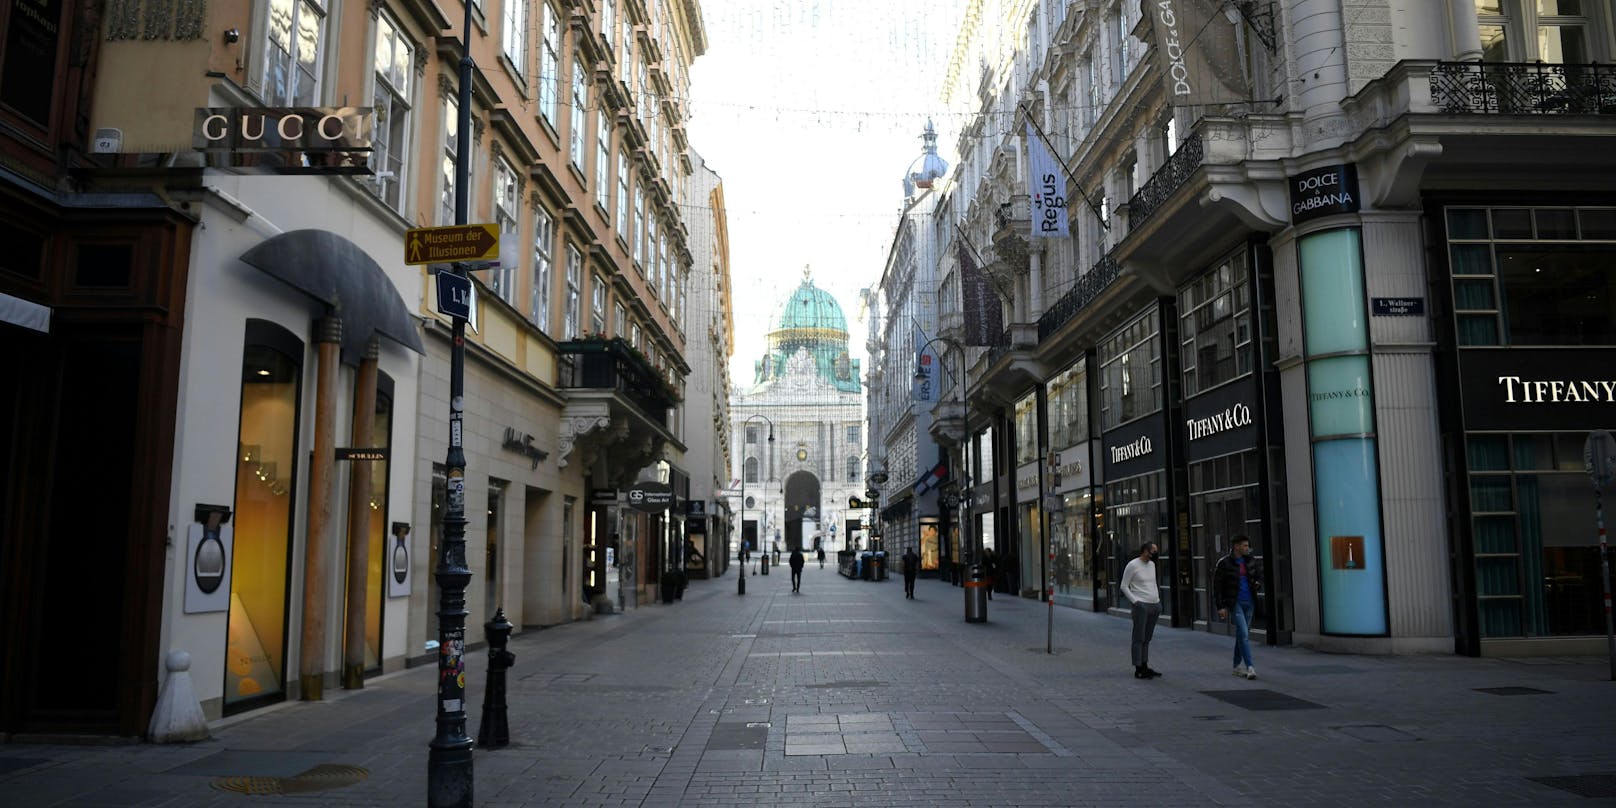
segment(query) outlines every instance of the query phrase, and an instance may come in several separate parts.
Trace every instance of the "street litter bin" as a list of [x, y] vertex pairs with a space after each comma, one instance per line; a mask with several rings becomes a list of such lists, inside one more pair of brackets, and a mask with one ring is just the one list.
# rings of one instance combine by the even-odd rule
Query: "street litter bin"
[[871, 552], [863, 552], [860, 556], [860, 567], [861, 579], [865, 581], [871, 581], [875, 580], [874, 573], [874, 554]]
[[884, 581], [888, 579], [886, 553], [883, 551], [877, 551], [874, 555], [875, 575], [873, 580], [880, 581]]
[[987, 622], [987, 603], [988, 583], [980, 565], [970, 565], [964, 588], [965, 594], [965, 622]]

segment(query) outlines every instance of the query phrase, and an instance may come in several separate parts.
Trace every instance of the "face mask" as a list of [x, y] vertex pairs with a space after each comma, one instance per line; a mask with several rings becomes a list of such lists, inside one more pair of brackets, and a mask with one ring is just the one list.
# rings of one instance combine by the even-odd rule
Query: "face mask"
[[1153, 551], [1149, 553], [1149, 558], [1152, 562], [1156, 561], [1159, 557], [1159, 551]]

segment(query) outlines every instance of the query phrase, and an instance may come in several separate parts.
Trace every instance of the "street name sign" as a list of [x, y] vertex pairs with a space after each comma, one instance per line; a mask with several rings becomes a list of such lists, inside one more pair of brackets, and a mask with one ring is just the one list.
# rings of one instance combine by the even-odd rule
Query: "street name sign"
[[414, 228], [407, 231], [404, 248], [406, 264], [418, 265], [435, 263], [493, 261], [499, 258], [499, 225], [482, 223], [425, 228]]
[[451, 272], [443, 271], [435, 274], [438, 299], [438, 310], [448, 316], [465, 320], [471, 320], [472, 283], [468, 277]]

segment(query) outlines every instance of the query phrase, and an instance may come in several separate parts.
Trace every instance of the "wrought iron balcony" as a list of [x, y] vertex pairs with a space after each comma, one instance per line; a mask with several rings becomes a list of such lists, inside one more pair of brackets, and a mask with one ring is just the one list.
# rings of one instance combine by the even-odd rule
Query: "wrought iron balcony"
[[1195, 132], [1190, 135], [1173, 155], [1151, 177], [1134, 195], [1127, 203], [1129, 231], [1136, 229], [1157, 212], [1202, 164], [1204, 154], [1201, 133]]
[[564, 358], [560, 382], [561, 388], [609, 390], [616, 392], [657, 423], [665, 424], [667, 411], [679, 401], [674, 390], [637, 350], [621, 338], [599, 339], [586, 339], [558, 342], [558, 351]]
[[1599, 115], [1616, 115], [1616, 66], [1601, 64], [1571, 64], [1479, 62], [1438, 62], [1431, 71], [1430, 86], [1432, 103], [1444, 113]]
[[1038, 321], [1038, 336], [1040, 341], [1047, 339], [1079, 313], [1103, 291], [1120, 276], [1121, 266], [1108, 254], [1103, 257], [1085, 274], [1079, 278], [1073, 288], [1047, 309]]

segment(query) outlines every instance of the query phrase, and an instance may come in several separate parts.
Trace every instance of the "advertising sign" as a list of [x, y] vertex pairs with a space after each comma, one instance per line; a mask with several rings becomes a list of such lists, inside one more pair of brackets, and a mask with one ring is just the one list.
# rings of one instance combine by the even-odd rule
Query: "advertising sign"
[[1616, 425], [1616, 349], [1516, 348], [1459, 349], [1460, 385], [1466, 430], [1590, 430]]
[[668, 484], [652, 481], [642, 481], [635, 484], [627, 490], [627, 504], [635, 510], [648, 513], [666, 512], [671, 506], [673, 501], [672, 488]]
[[1355, 164], [1344, 164], [1324, 167], [1288, 178], [1293, 225], [1331, 215], [1356, 212], [1360, 209], [1358, 185]]

